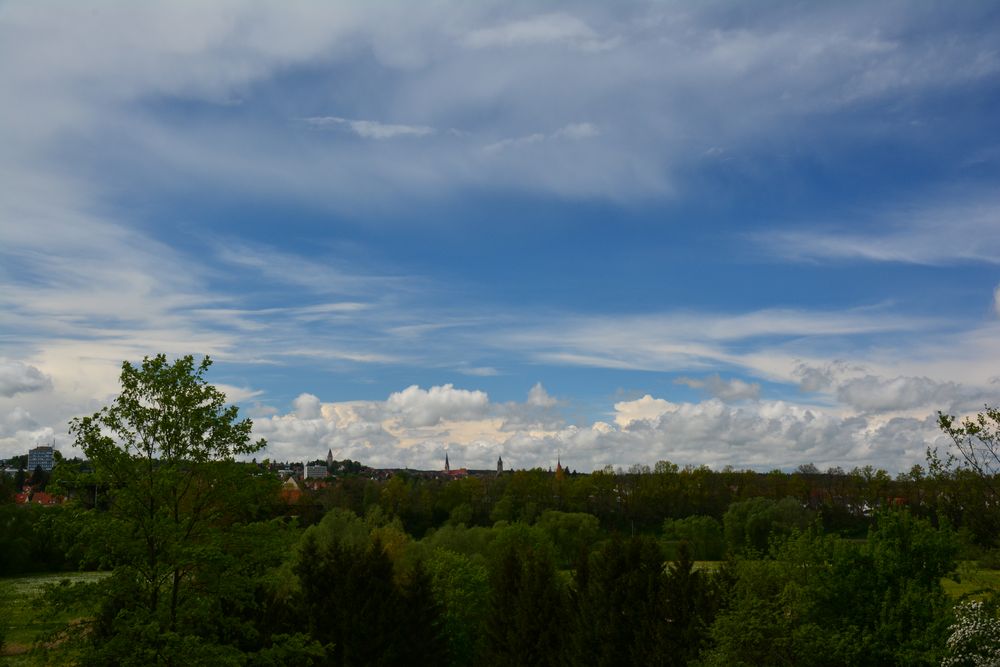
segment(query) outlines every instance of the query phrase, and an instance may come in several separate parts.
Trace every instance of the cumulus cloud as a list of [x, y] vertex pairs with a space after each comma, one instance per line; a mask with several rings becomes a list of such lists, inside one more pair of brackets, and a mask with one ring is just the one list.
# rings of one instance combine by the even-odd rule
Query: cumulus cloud
[[532, 406], [542, 408], [549, 408], [557, 405], [558, 401], [547, 392], [541, 382], [537, 382], [531, 389], [528, 394], [527, 404]]
[[402, 391], [391, 394], [384, 405], [390, 414], [397, 415], [403, 424], [409, 426], [433, 426], [445, 419], [471, 419], [485, 416], [489, 407], [489, 399], [487, 393], [477, 390], [472, 391], [461, 389], [456, 389], [451, 383], [425, 390], [414, 384]]
[[715, 398], [697, 403], [675, 403], [651, 396], [615, 403], [613, 424], [601, 421], [580, 425], [562, 422], [538, 423], [522, 418], [521, 423], [503, 422], [489, 414], [520, 410], [524, 416], [539, 408], [529, 404], [486, 405], [477, 398], [463, 406], [453, 388], [440, 387], [407, 394], [411, 402], [430, 414], [417, 413], [408, 425], [399, 419], [399, 397], [380, 402], [322, 403], [318, 419], [313, 411], [308, 419], [295, 412], [256, 421], [255, 432], [268, 439], [271, 458], [312, 459], [331, 449], [338, 458], [352, 458], [376, 466], [439, 469], [446, 448], [456, 464], [476, 468], [490, 468], [499, 453], [512, 468], [550, 467], [558, 452], [565, 464], [587, 471], [608, 465], [621, 466], [667, 459], [683, 465], [733, 466], [760, 469], [789, 468], [811, 461], [822, 467], [872, 464], [894, 470], [922, 462], [926, 447], [942, 442], [932, 413], [883, 419], [873, 416], [837, 414], [826, 410], [779, 401], [758, 401], [731, 406]]
[[0, 357], [0, 396], [11, 397], [17, 394], [34, 392], [46, 390], [52, 388], [52, 381], [50, 377], [34, 366], [18, 361]]
[[314, 395], [307, 393], [302, 393], [293, 401], [294, 413], [298, 418], [308, 420], [321, 418], [321, 403], [319, 398]]
[[944, 407], [952, 405], [970, 392], [954, 382], [939, 382], [926, 377], [904, 377], [884, 378], [871, 375], [844, 381], [837, 389], [837, 396], [840, 401], [860, 411], [867, 412], [881, 412], [903, 410], [921, 407]]
[[676, 405], [663, 399], [655, 398], [647, 394], [639, 399], [630, 401], [622, 401], [614, 404], [615, 416], [615, 421], [619, 426], [626, 427], [637, 421], [652, 421], [664, 414], [677, 409]]
[[701, 389], [715, 397], [727, 401], [749, 399], [757, 399], [760, 394], [760, 383], [749, 383], [738, 378], [722, 379], [718, 373], [701, 378], [680, 377], [676, 379], [675, 383], [684, 385], [697, 389]]
[[961, 411], [975, 408], [990, 400], [993, 393], [992, 387], [934, 379], [924, 376], [887, 376], [873, 373], [863, 366], [839, 361], [818, 366], [801, 363], [794, 372], [800, 380], [799, 386], [803, 391], [825, 393], [836, 399], [840, 404], [861, 413], [868, 414], [886, 413], [913, 410], [928, 410]]

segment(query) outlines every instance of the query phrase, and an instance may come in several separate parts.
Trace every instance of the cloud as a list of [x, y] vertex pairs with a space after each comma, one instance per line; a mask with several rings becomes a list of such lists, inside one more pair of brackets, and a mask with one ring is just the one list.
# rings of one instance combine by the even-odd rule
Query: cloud
[[935, 198], [913, 201], [864, 215], [865, 226], [878, 231], [863, 233], [855, 231], [859, 221], [853, 219], [849, 225], [828, 224], [825, 230], [781, 230], [764, 232], [753, 237], [767, 252], [797, 260], [855, 261], [928, 265], [947, 265], [970, 262], [988, 264], [1000, 264], [1000, 200], [994, 191], [953, 194], [937, 193]]
[[321, 402], [317, 396], [306, 393], [302, 393], [293, 401], [294, 413], [300, 419], [308, 420], [321, 418]]
[[847, 468], [869, 464], [897, 471], [922, 462], [927, 445], [944, 444], [933, 414], [884, 418], [837, 414], [817, 407], [805, 407], [781, 401], [759, 401], [730, 406], [716, 399], [693, 403], [673, 403], [651, 395], [614, 404], [614, 421], [575, 425], [557, 421], [542, 423], [525, 420], [504, 423], [490, 415], [506, 412], [527, 415], [538, 407], [530, 404], [485, 404], [479, 399], [464, 404], [448, 387], [409, 393], [419, 412], [408, 422], [399, 418], [398, 393], [386, 401], [322, 403], [318, 418], [313, 410], [307, 418], [294, 412], [255, 421], [255, 433], [269, 440], [268, 457], [297, 460], [317, 458], [331, 448], [338, 458], [351, 458], [376, 466], [439, 469], [447, 448], [454, 465], [491, 469], [499, 453], [510, 467], [551, 467], [558, 452], [565, 464], [584, 471], [667, 459], [683, 465], [731, 466], [764, 470], [780, 467], [790, 469], [809, 460], [824, 468], [837, 465]]
[[[873, 129], [892, 137], [908, 131], [907, 122], [873, 121], [867, 110], [884, 100], [922, 100], [953, 91], [964, 94], [1000, 70], [991, 23], [980, 6], [949, 12], [935, 6], [916, 13], [899, 5], [795, 8], [780, 3], [751, 15], [709, 4], [683, 9], [665, 3], [557, 3], [544, 13], [491, 1], [478, 3], [430, 3], [409, 7], [401, 23], [396, 8], [382, 4], [278, 6], [266, 3], [144, 4], [99, 13], [67, 4], [58, 17], [31, 4], [7, 8], [0, 26], [0, 92], [16, 102], [4, 106], [0, 134], [6, 158], [0, 172], [32, 166], [49, 175], [69, 164], [84, 188], [113, 193], [118, 189], [163, 188], [184, 176], [216, 193], [296, 196], [344, 211], [385, 204], [387, 193], [404, 210], [411, 197], [441, 196], [484, 186], [586, 199], [672, 196], [686, 171], [701, 163], [707, 147], [725, 145], [729, 154], [760, 156], [808, 144], [817, 154], [848, 141], [867, 142]], [[483, 136], [497, 143], [533, 137], [539, 127], [565, 126], [567, 114], [583, 110], [588, 122], [566, 126], [563, 138], [591, 136], [599, 126], [602, 141], [553, 143], [521, 160], [483, 156]], [[289, 116], [342, 127], [372, 141], [345, 145], [339, 133], [303, 138], [309, 123], [287, 123]], [[421, 122], [390, 123], [403, 108]], [[179, 122], [179, 105], [197, 115], [197, 122]], [[56, 43], [75, 56], [58, 59], [47, 46]], [[120, 151], [87, 150], [113, 141]], [[459, 126], [466, 135], [434, 130]]]
[[820, 366], [800, 364], [793, 373], [800, 378], [800, 389], [806, 392], [823, 392], [835, 398], [842, 405], [863, 414], [876, 414], [906, 411], [930, 411], [961, 412], [976, 408], [991, 400], [994, 389], [989, 386], [944, 381], [920, 376], [886, 376], [871, 373], [865, 366], [836, 361]]
[[677, 409], [676, 405], [663, 399], [655, 398], [647, 394], [636, 400], [618, 402], [614, 404], [615, 416], [615, 423], [622, 427], [629, 427], [633, 422], [642, 421], [652, 421], [667, 413]]
[[435, 133], [434, 128], [416, 125], [388, 124], [370, 120], [355, 120], [331, 116], [305, 118], [304, 121], [308, 124], [319, 127], [323, 127], [331, 125], [345, 125], [359, 137], [367, 139], [384, 140], [404, 136], [422, 137]]
[[485, 416], [489, 403], [487, 393], [478, 390], [472, 391], [454, 388], [450, 383], [425, 390], [415, 385], [408, 387], [402, 391], [391, 394], [386, 402], [386, 408], [390, 414], [398, 415], [403, 425], [410, 426], [433, 426], [445, 419], [467, 419]]
[[553, 138], [584, 139], [595, 137], [600, 134], [599, 130], [594, 124], [585, 122], [583, 123], [571, 123], [557, 130], [551, 135]]
[[614, 47], [618, 40], [612, 39], [603, 39], [581, 19], [571, 15], [559, 13], [550, 13], [514, 21], [491, 27], [474, 30], [465, 35], [461, 40], [464, 45], [472, 49], [521, 47], [558, 44], [593, 51], [605, 50]]
[[541, 382], [537, 382], [531, 389], [528, 394], [527, 404], [531, 406], [542, 408], [551, 408], [558, 404], [558, 400], [548, 394]]
[[1000, 316], [1000, 284], [994, 289], [993, 298], [993, 308], [996, 315]]
[[836, 394], [839, 401], [861, 412], [887, 412], [920, 408], [930, 408], [951, 411], [954, 406], [973, 404], [979, 404], [978, 398], [987, 393], [952, 382], [941, 382], [925, 377], [904, 377], [884, 378], [871, 375], [866, 376], [845, 381], [837, 387]]
[[500, 371], [495, 368], [488, 366], [483, 366], [481, 367], [462, 367], [457, 369], [457, 371], [465, 375], [481, 377], [490, 377], [499, 375]]
[[[781, 381], [793, 381], [795, 370], [804, 358], [825, 358], [831, 340], [867, 339], [915, 330], [926, 331], [934, 325], [934, 320], [891, 314], [874, 308], [835, 312], [780, 309], [763, 309], [739, 313], [678, 312], [635, 315], [606, 315], [551, 317], [543, 324], [530, 325], [514, 330], [497, 329], [490, 337], [494, 345], [523, 350], [540, 361], [567, 365], [625, 369], [688, 372], [738, 367], [743, 373]], [[894, 344], [902, 345], [897, 334]], [[744, 386], [743, 394], [753, 390]]]
[[760, 383], [749, 383], [737, 378], [722, 379], [717, 373], [700, 379], [684, 377], [677, 378], [674, 383], [686, 385], [690, 387], [707, 391], [710, 395], [725, 401], [735, 400], [752, 399], [756, 400], [760, 394]]
[[21, 362], [0, 357], [0, 396], [11, 397], [17, 394], [48, 390], [52, 388], [52, 382], [51, 378], [32, 365]]
[[483, 151], [488, 154], [496, 154], [509, 149], [517, 149], [554, 140], [570, 140], [574, 141], [588, 139], [599, 136], [600, 132], [593, 123], [583, 122], [585, 123], [572, 123], [564, 126], [549, 134], [545, 134], [536, 132], [531, 134], [515, 138], [503, 139], [489, 144], [483, 147]]

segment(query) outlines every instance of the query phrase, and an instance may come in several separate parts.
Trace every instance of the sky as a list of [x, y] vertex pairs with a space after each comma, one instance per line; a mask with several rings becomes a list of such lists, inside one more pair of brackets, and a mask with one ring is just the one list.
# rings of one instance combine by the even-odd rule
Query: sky
[[453, 467], [554, 467], [557, 460], [576, 471], [658, 462], [758, 470], [874, 466], [897, 472], [925, 462], [926, 448], [948, 446], [936, 425], [936, 413], [968, 414], [1000, 399], [1000, 15], [996, 3], [603, 2], [220, 2], [0, 2], [0, 407], [0, 458], [53, 442], [67, 456], [76, 455], [68, 420], [97, 411], [115, 397], [121, 364], [157, 354], [211, 356], [209, 377], [252, 421], [272, 460], [351, 458], [376, 467], [441, 468], [446, 450]]

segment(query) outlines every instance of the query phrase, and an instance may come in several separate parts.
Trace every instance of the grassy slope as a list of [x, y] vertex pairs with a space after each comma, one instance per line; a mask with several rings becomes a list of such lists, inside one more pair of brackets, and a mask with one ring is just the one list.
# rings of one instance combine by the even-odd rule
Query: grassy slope
[[105, 577], [108, 573], [96, 572], [44, 574], [0, 579], [0, 621], [6, 625], [6, 643], [0, 654], [0, 665], [30, 665], [43, 664], [27, 652], [38, 639], [71, 619], [70, 614], [51, 613], [37, 604], [46, 584], [53, 584], [65, 579], [72, 581], [89, 581]]

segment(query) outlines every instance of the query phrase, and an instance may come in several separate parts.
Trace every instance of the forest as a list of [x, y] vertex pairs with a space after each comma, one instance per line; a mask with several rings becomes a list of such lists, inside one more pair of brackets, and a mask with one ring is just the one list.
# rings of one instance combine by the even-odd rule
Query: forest
[[995, 459], [1000, 413], [990, 408], [963, 423], [942, 414], [941, 426], [955, 445], [947, 452], [928, 451], [926, 464], [894, 476], [873, 468], [821, 471], [808, 464], [791, 473], [681, 467], [667, 461], [585, 474], [535, 469], [453, 479], [403, 473], [375, 480], [359, 462], [335, 462], [333, 481], [289, 502], [268, 462], [245, 462], [263, 451], [265, 443], [251, 441], [251, 425], [205, 377], [211, 361], [186, 357], [170, 362], [163, 355], [123, 366], [119, 398], [98, 413], [75, 420], [69, 427], [86, 459], [60, 461], [46, 484], [71, 500], [58, 507], [15, 507], [7, 484], [0, 509], [0, 574], [100, 569], [107, 577], [49, 587], [45, 603], [74, 616], [33, 649], [41, 664], [128, 665], [977, 665], [1000, 661], [1000, 628], [996, 590], [974, 590], [950, 596], [943, 584], [959, 577], [960, 563], [1000, 569]]

